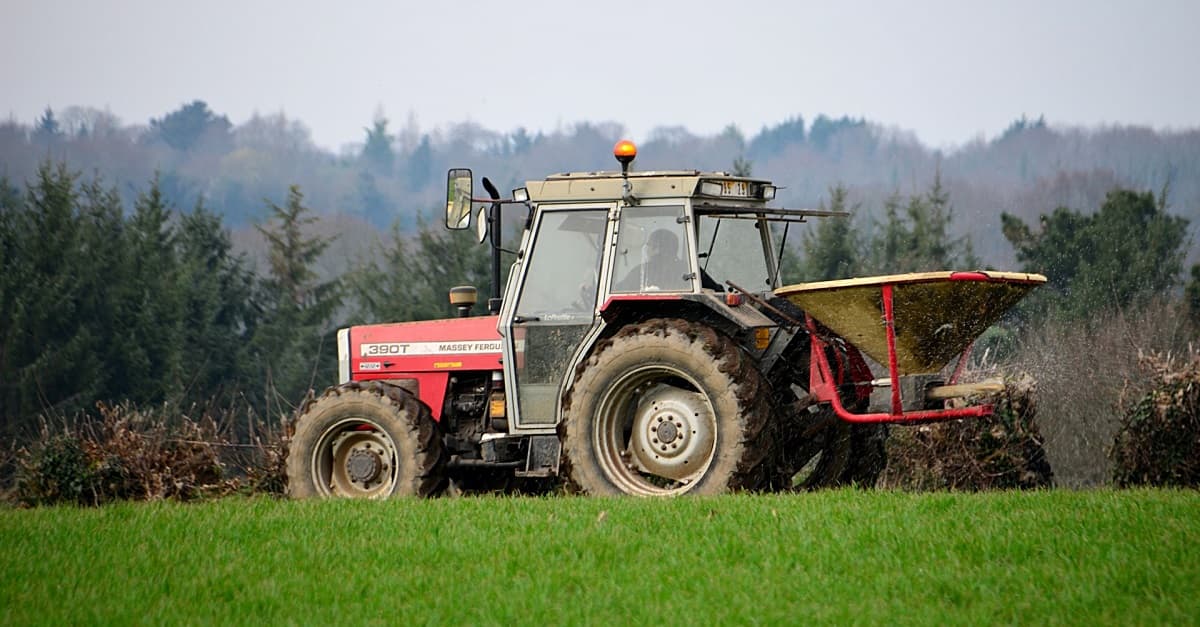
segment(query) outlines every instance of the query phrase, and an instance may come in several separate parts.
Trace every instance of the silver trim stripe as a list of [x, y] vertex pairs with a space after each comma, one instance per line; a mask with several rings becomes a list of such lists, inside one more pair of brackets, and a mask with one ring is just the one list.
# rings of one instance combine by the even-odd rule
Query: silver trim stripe
[[350, 382], [350, 363], [349, 328], [338, 329], [337, 337], [338, 353], [338, 383], [342, 384]]

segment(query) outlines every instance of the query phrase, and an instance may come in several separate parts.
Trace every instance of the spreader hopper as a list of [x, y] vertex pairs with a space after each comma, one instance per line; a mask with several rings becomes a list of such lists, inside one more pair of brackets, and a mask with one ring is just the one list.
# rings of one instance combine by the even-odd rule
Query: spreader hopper
[[884, 292], [890, 287], [895, 333], [895, 353], [899, 375], [937, 372], [1030, 291], [1047, 280], [1043, 275], [1006, 272], [958, 272], [944, 271], [858, 278], [800, 284], [781, 288], [775, 293], [790, 300], [819, 322], [881, 364], [888, 365], [887, 315]]
[[[946, 399], [994, 390], [1003, 385], [995, 381], [956, 386], [957, 371], [946, 384], [938, 373], [952, 358], [963, 353], [977, 337], [1031, 290], [1047, 281], [1043, 275], [1005, 272], [960, 272], [944, 271], [858, 278], [792, 285], [776, 290], [776, 294], [788, 299], [806, 312], [812, 340], [810, 393], [818, 400], [830, 401], [839, 417], [853, 422], [903, 422], [987, 415], [992, 411], [989, 405], [939, 409], [937, 404]], [[821, 325], [888, 369], [888, 377], [871, 381], [871, 412], [862, 415], [845, 408], [835, 386], [838, 380], [824, 350], [831, 340]]]

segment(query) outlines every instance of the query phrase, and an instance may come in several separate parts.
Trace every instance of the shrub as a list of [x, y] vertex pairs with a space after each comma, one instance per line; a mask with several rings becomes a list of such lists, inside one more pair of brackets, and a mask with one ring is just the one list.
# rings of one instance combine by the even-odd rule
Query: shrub
[[203, 410], [197, 420], [185, 415], [170, 415], [165, 408], [157, 412], [142, 411], [130, 404], [111, 405], [97, 404], [97, 416], [84, 415], [54, 431], [44, 422], [37, 442], [17, 452], [17, 478], [13, 498], [24, 505], [63, 503], [94, 505], [116, 500], [149, 500], [168, 499], [184, 501], [239, 492], [263, 492], [281, 494], [285, 488], [282, 435], [250, 418], [246, 444], [231, 442], [229, 412], [219, 421]]
[[994, 404], [995, 412], [991, 417], [942, 422], [914, 427], [892, 429], [888, 444], [888, 464], [880, 484], [886, 487], [919, 490], [940, 489], [960, 490], [1021, 489], [1048, 487], [1052, 484], [1052, 472], [1043, 447], [1043, 441], [1036, 422], [1035, 383], [1027, 374], [1005, 381], [1004, 390], [981, 400]]
[[1141, 362], [1151, 373], [1152, 388], [1123, 411], [1120, 426], [1110, 451], [1114, 484], [1121, 486], [1155, 486], [1200, 487], [1200, 353], [1193, 351], [1185, 363], [1180, 366], [1168, 356], [1154, 355], [1142, 357]]
[[78, 439], [69, 433], [50, 434], [43, 426], [43, 437], [40, 443], [31, 449], [18, 451], [16, 494], [20, 502], [27, 505], [34, 505], [58, 503], [83, 503], [91, 488], [92, 478], [89, 461]]
[[251, 493], [282, 495], [286, 493], [287, 481], [286, 466], [287, 444], [287, 434], [284, 429], [257, 421], [251, 419], [249, 426], [248, 444], [238, 447], [240, 452], [232, 462], [244, 474], [246, 483], [245, 490]]

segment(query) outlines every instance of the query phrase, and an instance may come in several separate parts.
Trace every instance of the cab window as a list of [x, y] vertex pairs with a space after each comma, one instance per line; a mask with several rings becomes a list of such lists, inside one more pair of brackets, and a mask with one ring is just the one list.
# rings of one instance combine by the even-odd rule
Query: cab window
[[590, 317], [595, 307], [603, 238], [607, 219], [607, 210], [595, 210], [546, 212], [541, 219], [538, 233], [529, 256], [528, 269], [516, 311], [517, 315], [547, 319], [546, 315], [566, 317]]
[[613, 265], [612, 293], [670, 292], [692, 291], [693, 285], [686, 234], [682, 220], [683, 206], [647, 207], [628, 207], [622, 211], [616, 242], [616, 253]]
[[704, 276], [721, 285], [728, 281], [753, 292], [765, 292], [773, 289], [768, 263], [764, 251], [764, 232], [767, 223], [750, 216], [731, 216], [699, 215], [697, 244], [700, 269]]

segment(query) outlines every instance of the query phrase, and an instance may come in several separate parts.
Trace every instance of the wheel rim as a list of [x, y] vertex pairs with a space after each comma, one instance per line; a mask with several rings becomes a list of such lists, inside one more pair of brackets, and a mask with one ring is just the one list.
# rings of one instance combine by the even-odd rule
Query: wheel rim
[[692, 378], [678, 369], [662, 365], [641, 367], [623, 374], [608, 389], [598, 405], [593, 445], [602, 471], [622, 492], [641, 495], [672, 495], [690, 491], [709, 468], [715, 456], [717, 425], [711, 402]]
[[311, 465], [314, 483], [321, 495], [360, 498], [377, 498], [391, 495], [396, 485], [397, 460], [396, 447], [391, 437], [374, 421], [359, 418], [340, 421], [325, 430], [313, 452]]

